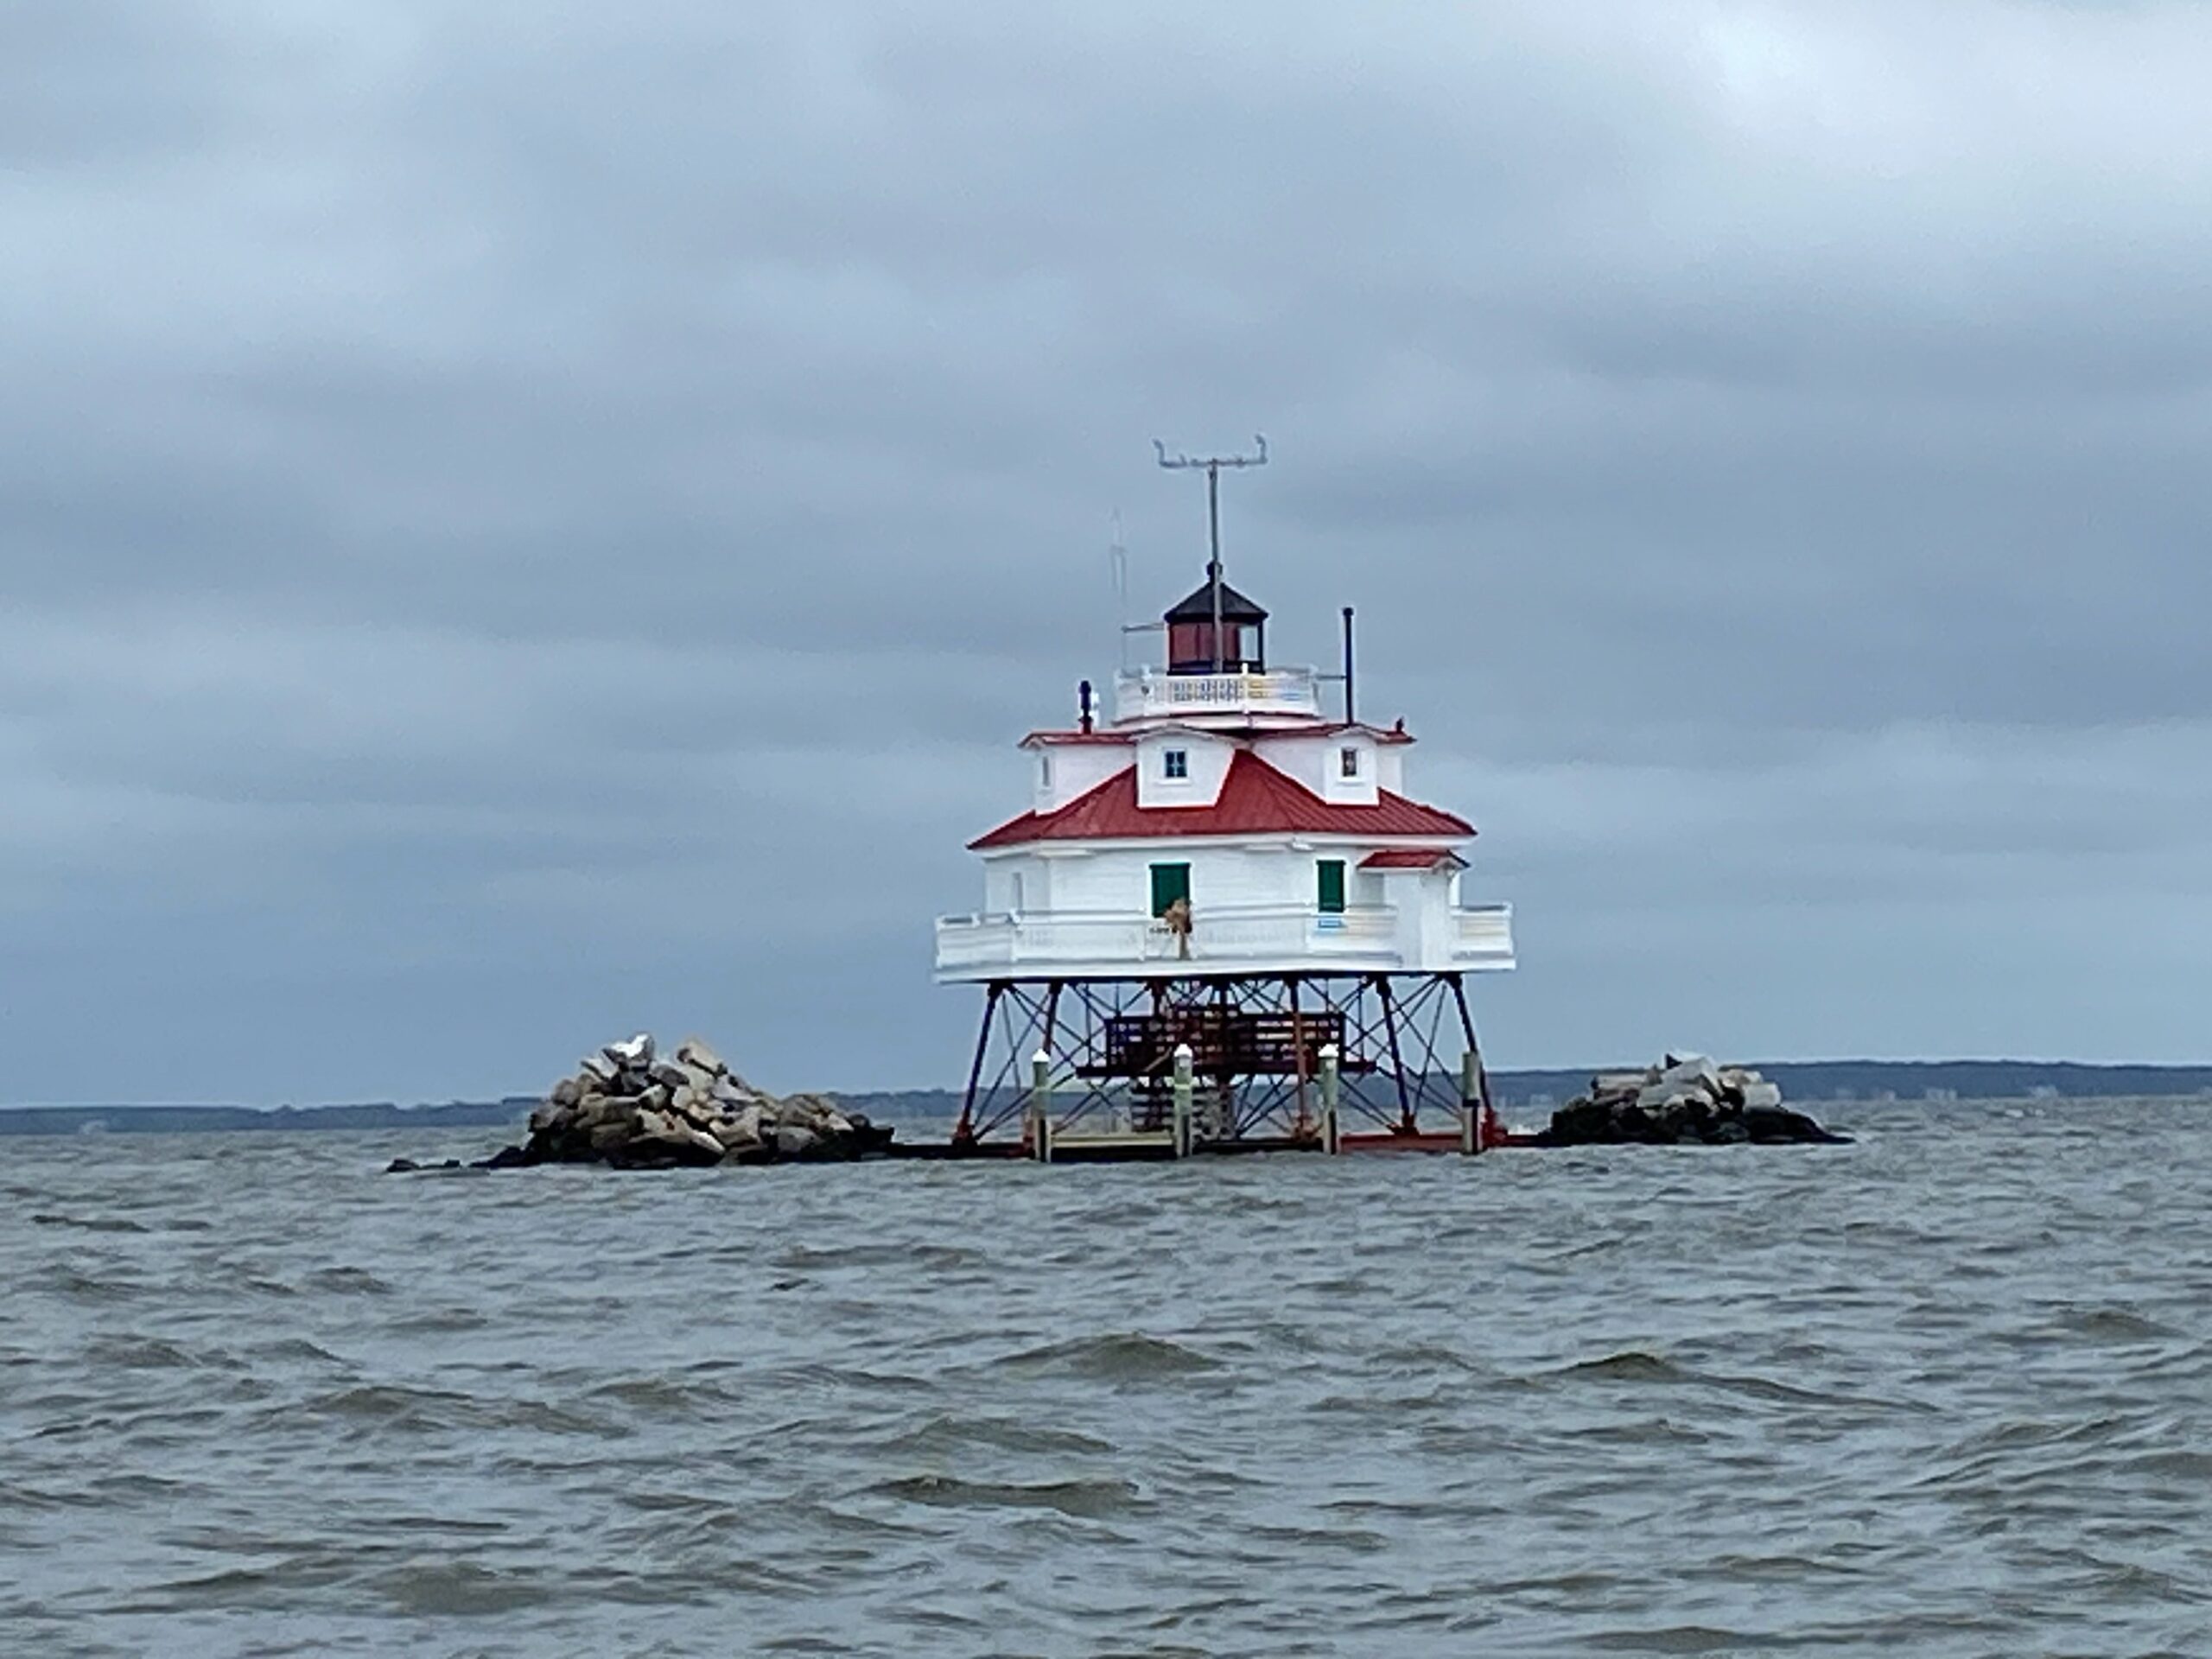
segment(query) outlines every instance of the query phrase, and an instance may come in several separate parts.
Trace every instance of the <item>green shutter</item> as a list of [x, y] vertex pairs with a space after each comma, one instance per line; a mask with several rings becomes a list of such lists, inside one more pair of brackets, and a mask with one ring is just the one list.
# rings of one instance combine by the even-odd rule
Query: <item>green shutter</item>
[[1323, 860], [1317, 862], [1318, 907], [1319, 912], [1332, 914], [1342, 913], [1345, 908], [1345, 863], [1340, 860]]
[[1153, 864], [1150, 868], [1151, 897], [1151, 914], [1155, 917], [1162, 916], [1175, 900], [1190, 899], [1190, 865], [1186, 862]]

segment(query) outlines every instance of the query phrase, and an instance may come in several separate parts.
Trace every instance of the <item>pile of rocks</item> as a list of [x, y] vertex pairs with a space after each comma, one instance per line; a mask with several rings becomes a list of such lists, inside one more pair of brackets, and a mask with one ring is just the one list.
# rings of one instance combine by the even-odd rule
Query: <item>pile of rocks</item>
[[1705, 1056], [1668, 1057], [1660, 1065], [1641, 1071], [1601, 1073], [1593, 1078], [1590, 1092], [1554, 1112], [1548, 1128], [1534, 1137], [1534, 1144], [1544, 1146], [1846, 1142], [1850, 1137], [1828, 1131], [1806, 1115], [1783, 1107], [1781, 1088], [1746, 1068], [1717, 1066]]
[[894, 1130], [873, 1125], [864, 1115], [845, 1115], [829, 1096], [801, 1093], [779, 1098], [747, 1083], [702, 1040], [686, 1039], [667, 1058], [660, 1057], [652, 1035], [640, 1033], [585, 1058], [575, 1075], [556, 1083], [529, 1121], [529, 1141], [488, 1160], [493, 1167], [582, 1161], [626, 1168], [848, 1160], [888, 1150]]

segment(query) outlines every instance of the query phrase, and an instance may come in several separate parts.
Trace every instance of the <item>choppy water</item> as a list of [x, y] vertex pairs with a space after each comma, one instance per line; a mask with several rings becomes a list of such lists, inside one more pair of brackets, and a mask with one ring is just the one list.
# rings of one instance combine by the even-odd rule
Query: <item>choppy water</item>
[[581, 1171], [385, 1179], [387, 1156], [486, 1146], [316, 1135], [0, 1142], [0, 1652], [12, 1654], [1299, 1655], [1867, 1652], [1949, 1656], [2212, 1654], [2212, 1107], [2170, 1104], [1841, 1110], [1857, 1147], [1501, 1154], [1484, 1160], [1257, 1160], [1116, 1169], [893, 1166], [612, 1176]]

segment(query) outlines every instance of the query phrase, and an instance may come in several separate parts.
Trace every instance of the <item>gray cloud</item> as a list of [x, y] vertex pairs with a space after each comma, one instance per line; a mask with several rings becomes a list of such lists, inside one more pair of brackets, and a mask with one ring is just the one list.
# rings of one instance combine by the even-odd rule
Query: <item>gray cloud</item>
[[956, 1073], [970, 1007], [925, 982], [928, 918], [974, 901], [963, 840], [1021, 803], [1013, 741], [1114, 665], [1107, 519], [1123, 514], [1141, 611], [1196, 578], [1204, 519], [1194, 489], [1152, 470], [1147, 440], [1211, 446], [1266, 429], [1278, 461], [1229, 493], [1229, 556], [1294, 655], [1329, 658], [1337, 604], [1361, 607], [1365, 711], [1409, 716], [1422, 789], [1484, 823], [1478, 879], [1520, 904], [1527, 971], [1483, 991], [1500, 1059], [1567, 1062], [1689, 1041], [1751, 1053], [2020, 1052], [2201, 1058], [2212, 683], [2202, 669], [2209, 493], [2210, 21], [2184, 7], [1418, 6], [1377, 23], [1333, 7], [1053, 9], [352, 4], [26, 4], [0, 23], [0, 1015], [22, 1052], [5, 1096], [439, 1095], [531, 1085], [609, 1026], [705, 1027], [776, 1084], [930, 1083]]

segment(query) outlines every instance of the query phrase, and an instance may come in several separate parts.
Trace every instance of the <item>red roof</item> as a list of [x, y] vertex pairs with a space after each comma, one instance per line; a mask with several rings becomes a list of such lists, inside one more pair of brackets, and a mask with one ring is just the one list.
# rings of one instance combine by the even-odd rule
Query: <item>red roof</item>
[[1136, 741], [1137, 733], [1122, 730], [1094, 730], [1090, 732], [1061, 730], [1039, 730], [1028, 734], [1017, 747], [1096, 745], [1126, 746]]
[[1440, 848], [1393, 848], [1376, 850], [1360, 861], [1360, 868], [1376, 869], [1430, 869], [1446, 863], [1465, 868], [1465, 861], [1451, 849]]
[[[1215, 736], [1226, 734], [1214, 728], [1172, 721], [1141, 728], [1109, 727], [1092, 730], [1040, 729], [1027, 734], [1017, 747], [1071, 745], [1130, 745], [1149, 732], [1169, 728], [1204, 730]], [[1401, 727], [1385, 729], [1363, 721], [1332, 721], [1269, 729], [1263, 735], [1277, 739], [1335, 737], [1349, 733], [1363, 733], [1380, 745], [1409, 745], [1416, 740]]]
[[971, 849], [981, 850], [1041, 841], [1295, 833], [1369, 836], [1471, 837], [1476, 830], [1462, 818], [1382, 790], [1375, 805], [1331, 804], [1246, 748], [1234, 754], [1217, 801], [1209, 806], [1140, 808], [1135, 766], [1129, 766], [1052, 813], [1027, 812], [969, 843]]
[[1317, 727], [1288, 728], [1270, 732], [1270, 736], [1325, 736], [1353, 732], [1364, 734], [1381, 745], [1406, 745], [1416, 741], [1412, 734], [1405, 730], [1402, 722], [1394, 728], [1379, 728], [1363, 721], [1332, 721]]

